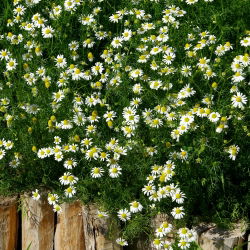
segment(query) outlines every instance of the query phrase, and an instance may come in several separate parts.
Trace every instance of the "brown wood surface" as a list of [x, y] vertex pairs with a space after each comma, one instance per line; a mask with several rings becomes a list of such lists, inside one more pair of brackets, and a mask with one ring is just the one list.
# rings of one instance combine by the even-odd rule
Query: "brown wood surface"
[[22, 249], [27, 250], [25, 249], [34, 250], [53, 250], [54, 230], [54, 213], [51, 206], [48, 203], [46, 198], [41, 198], [37, 201], [33, 200], [29, 195], [24, 195], [22, 198], [23, 205], [22, 210]]
[[76, 201], [72, 203], [66, 203], [62, 204], [62, 213], [59, 214], [57, 218], [57, 223], [56, 227], [54, 249], [57, 250], [85, 250], [84, 239], [83, 225], [82, 212], [82, 206], [80, 202]]
[[17, 197], [1, 197], [0, 195], [0, 250], [13, 250], [17, 249], [17, 243], [18, 223], [17, 202]]
[[113, 225], [112, 235], [114, 239], [110, 240], [108, 236], [108, 232], [110, 225], [111, 221], [108, 219], [101, 219], [97, 217], [97, 213], [98, 209], [95, 205], [91, 205], [89, 206], [82, 206], [83, 214], [83, 222], [84, 228], [85, 242], [86, 250], [121, 250], [122, 248], [118, 245], [115, 242], [115, 238], [119, 237], [118, 227], [117, 225]]

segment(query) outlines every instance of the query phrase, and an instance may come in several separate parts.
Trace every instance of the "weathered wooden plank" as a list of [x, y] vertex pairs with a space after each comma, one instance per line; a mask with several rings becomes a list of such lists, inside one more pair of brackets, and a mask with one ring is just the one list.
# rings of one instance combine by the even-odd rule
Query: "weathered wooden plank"
[[0, 195], [0, 250], [13, 250], [17, 249], [17, 243], [18, 223], [17, 202], [17, 197], [1, 197]]
[[[98, 209], [95, 205], [90, 205], [88, 206], [84, 206], [82, 207], [83, 215], [83, 222], [84, 230], [85, 242], [86, 250], [121, 250], [122, 248], [113, 241], [109, 239], [108, 239], [107, 235], [109, 227], [109, 223], [110, 223], [109, 219], [101, 219], [97, 217], [97, 213]], [[117, 226], [117, 231], [113, 230], [112, 232], [114, 238], [118, 237], [118, 228]]]
[[33, 200], [29, 195], [24, 195], [22, 198], [22, 240], [22, 249], [37, 250], [53, 250], [54, 230], [54, 213], [51, 206], [48, 203], [46, 198], [41, 198], [37, 201]]
[[83, 223], [82, 214], [82, 206], [80, 202], [76, 201], [72, 203], [66, 203], [62, 204], [62, 211], [59, 215], [58, 213], [57, 222], [55, 236], [55, 242], [54, 244], [55, 250], [85, 250], [84, 239]]

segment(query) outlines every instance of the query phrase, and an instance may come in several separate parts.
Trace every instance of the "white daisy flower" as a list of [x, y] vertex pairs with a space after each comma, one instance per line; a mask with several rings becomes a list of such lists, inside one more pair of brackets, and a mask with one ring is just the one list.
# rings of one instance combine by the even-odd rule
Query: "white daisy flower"
[[134, 201], [130, 203], [130, 212], [132, 213], [136, 213], [142, 211], [143, 207], [139, 202], [135, 201]]
[[62, 207], [60, 205], [56, 204], [54, 204], [53, 207], [53, 211], [58, 213], [62, 213]]
[[46, 26], [48, 27], [43, 27], [42, 30], [42, 36], [45, 38], [52, 38], [53, 37], [54, 29], [50, 26]]
[[65, 194], [65, 196], [70, 198], [73, 197], [76, 192], [76, 190], [74, 186], [71, 186], [69, 187], [64, 190]]
[[244, 108], [244, 104], [245, 106], [247, 102], [247, 97], [243, 94], [239, 92], [237, 92], [235, 96], [234, 94], [231, 99], [233, 107], [240, 108]]
[[94, 167], [96, 168], [92, 168], [91, 172], [91, 176], [94, 178], [98, 178], [102, 177], [104, 171], [103, 168], [99, 167]]
[[126, 209], [122, 209], [118, 211], [118, 217], [120, 220], [126, 222], [124, 221], [130, 220], [131, 216], [131, 213]]
[[119, 239], [116, 239], [116, 243], [121, 246], [127, 246], [128, 244], [128, 243], [125, 239], [121, 238], [117, 238]]
[[32, 191], [32, 198], [35, 200], [39, 200], [40, 199], [40, 195], [38, 189], [35, 189], [35, 191]]
[[55, 205], [57, 202], [59, 198], [60, 197], [56, 194], [49, 193], [48, 196], [48, 203], [51, 205]]
[[185, 214], [184, 212], [184, 208], [182, 207], [176, 207], [172, 209], [171, 213], [174, 218], [175, 219], [179, 219], [183, 218]]
[[211, 115], [208, 116], [208, 118], [210, 121], [215, 123], [216, 122], [220, 119], [221, 115], [217, 112], [213, 112], [209, 114]]
[[120, 166], [111, 166], [109, 169], [109, 175], [111, 178], [115, 178], [119, 177], [120, 174], [121, 176], [121, 170], [122, 170]]

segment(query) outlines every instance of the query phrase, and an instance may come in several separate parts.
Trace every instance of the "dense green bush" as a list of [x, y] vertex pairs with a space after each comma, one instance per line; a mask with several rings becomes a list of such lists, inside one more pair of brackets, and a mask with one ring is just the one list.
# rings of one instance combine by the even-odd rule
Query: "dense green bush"
[[[222, 224], [248, 218], [249, 204], [249, 110], [249, 57], [250, 34], [247, 16], [250, 10], [249, 1], [227, 0], [145, 1], [139, 0], [135, 1], [27, 0], [4, 1], [1, 7], [0, 20], [0, 90], [1, 131], [0, 144], [0, 194], [8, 195], [30, 191], [35, 199], [39, 199], [41, 190], [48, 190], [48, 201], [58, 213], [62, 202], [79, 199], [86, 203], [94, 202], [100, 205], [99, 217], [112, 216], [121, 221], [122, 228], [120, 244], [124, 244], [143, 233], [150, 234], [150, 218], [160, 212], [172, 215], [171, 223], [178, 229], [176, 247], [186, 249], [195, 237], [194, 232], [185, 228], [203, 220], [212, 221]], [[163, 224], [156, 232], [155, 246], [160, 248], [171, 227], [165, 228]]]

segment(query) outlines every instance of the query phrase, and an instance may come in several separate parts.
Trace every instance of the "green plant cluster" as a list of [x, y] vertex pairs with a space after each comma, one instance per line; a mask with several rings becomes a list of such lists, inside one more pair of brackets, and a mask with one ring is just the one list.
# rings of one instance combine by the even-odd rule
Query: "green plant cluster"
[[249, 108], [250, 23], [247, 16], [250, 11], [248, 0], [188, 0], [184, 1], [160, 0], [135, 0], [131, 1], [101, 0], [97, 1], [65, 0], [3, 0], [0, 11], [0, 195], [9, 195], [30, 192], [34, 199], [39, 199], [42, 190], [48, 191], [48, 200], [55, 212], [61, 212], [61, 203], [79, 199], [85, 204], [96, 203], [100, 208], [99, 217], [111, 216], [121, 223], [121, 238], [117, 239], [117, 244], [124, 245], [145, 233], [157, 248], [172, 249], [167, 240], [168, 229], [163, 224], [154, 233], [150, 227], [152, 218], [159, 213], [167, 213], [177, 239], [173, 247], [184, 249], [194, 246], [195, 232], [186, 228], [202, 221], [215, 222], [224, 226], [241, 219], [247, 219], [250, 206], [249, 187], [250, 137]]

